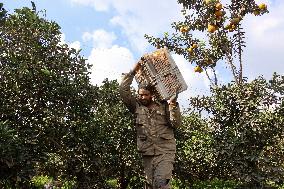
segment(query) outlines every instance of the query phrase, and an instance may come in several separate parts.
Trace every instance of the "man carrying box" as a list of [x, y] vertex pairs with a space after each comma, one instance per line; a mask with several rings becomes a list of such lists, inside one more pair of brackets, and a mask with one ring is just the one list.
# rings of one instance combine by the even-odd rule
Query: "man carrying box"
[[176, 144], [174, 136], [174, 129], [180, 126], [181, 122], [181, 115], [177, 99], [177, 94], [171, 97], [169, 101], [162, 101], [152, 100], [155, 93], [155, 87], [150, 85], [139, 85], [138, 90], [138, 96], [137, 98], [132, 95], [130, 88], [134, 77], [142, 65], [138, 62], [130, 72], [124, 75], [119, 88], [122, 100], [127, 107], [135, 116], [135, 125], [137, 133], [137, 147], [138, 151], [142, 156], [143, 163], [146, 180], [145, 189], [170, 189], [170, 181], [172, 174], [176, 150]]

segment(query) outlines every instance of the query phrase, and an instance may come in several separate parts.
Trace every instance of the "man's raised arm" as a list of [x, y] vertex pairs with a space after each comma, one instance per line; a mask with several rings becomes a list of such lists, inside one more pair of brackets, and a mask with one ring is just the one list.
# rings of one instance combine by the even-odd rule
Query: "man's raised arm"
[[176, 128], [181, 126], [181, 114], [179, 105], [177, 101], [178, 94], [176, 91], [176, 94], [171, 97], [169, 101], [169, 109], [170, 123], [173, 128]]
[[133, 81], [133, 79], [136, 73], [140, 67], [140, 63], [136, 63], [134, 67], [129, 73], [123, 74], [122, 80], [119, 87], [119, 92], [123, 102], [133, 114], [136, 108], [136, 99], [131, 92], [130, 87]]

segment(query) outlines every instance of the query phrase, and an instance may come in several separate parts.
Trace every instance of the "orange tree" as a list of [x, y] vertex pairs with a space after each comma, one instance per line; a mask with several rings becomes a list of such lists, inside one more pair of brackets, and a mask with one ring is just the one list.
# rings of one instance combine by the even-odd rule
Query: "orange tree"
[[98, 134], [94, 135], [100, 143], [97, 143], [98, 153], [102, 157], [101, 166], [105, 168], [100, 173], [109, 180], [114, 180], [118, 183], [116, 185], [118, 189], [135, 188], [143, 188], [143, 170], [140, 159], [136, 150], [136, 134], [133, 121], [134, 120], [133, 116], [124, 105], [121, 100], [118, 89], [119, 87], [117, 81], [111, 81], [105, 80], [98, 90], [99, 103], [95, 107], [94, 120], [94, 124], [97, 128]]
[[101, 168], [99, 155], [95, 144], [99, 143], [92, 134], [98, 133], [93, 126], [93, 107], [97, 102], [97, 88], [91, 85], [89, 81], [88, 69], [90, 65], [86, 63], [85, 59], [75, 49], [69, 48], [67, 44], [61, 44], [60, 27], [54, 22], [48, 21], [44, 16], [44, 12], [37, 12], [34, 5], [32, 10], [28, 8], [16, 9], [14, 13], [9, 14], [2, 8], [4, 4], [0, 3], [0, 110], [0, 188], [5, 188], [1, 184], [5, 183], [14, 188], [29, 188], [29, 179], [38, 174], [43, 174], [57, 178], [77, 178], [78, 183], [87, 182], [89, 178], [94, 179], [98, 182], [103, 181], [99, 172]]
[[241, 87], [233, 83], [211, 89], [212, 95], [205, 97], [196, 97], [191, 99], [191, 104], [194, 109], [200, 111], [206, 111], [210, 116], [207, 122], [211, 129], [209, 133], [212, 138], [210, 149], [213, 153], [213, 158], [208, 170], [211, 178], [216, 177], [220, 179], [238, 181], [247, 188], [259, 188], [266, 187], [270, 182], [280, 186], [284, 179], [284, 172], [283, 161], [284, 157], [283, 148], [283, 137], [284, 131], [283, 129], [284, 119], [283, 115], [284, 111], [283, 101], [284, 89], [284, 77], [276, 74], [268, 81], [261, 77], [249, 82], [244, 81]]
[[[92, 109], [93, 119], [88, 128], [84, 128], [83, 132], [79, 133], [74, 137], [79, 137], [78, 146], [80, 146], [80, 153], [74, 151], [72, 152], [73, 156], [79, 156], [84, 166], [77, 170], [80, 174], [75, 175], [85, 179], [77, 180], [78, 188], [110, 188], [115, 187], [120, 189], [133, 188], [143, 188], [143, 173], [140, 159], [136, 150], [136, 135], [133, 123], [133, 116], [123, 104], [119, 94], [117, 81], [110, 81], [106, 79], [101, 86], [96, 89], [96, 101]], [[73, 161], [73, 158], [67, 157], [66, 162]]]
[[0, 188], [32, 188], [36, 186], [29, 181], [34, 181], [42, 175], [52, 177], [56, 182], [49, 184], [59, 187], [65, 179], [75, 180], [78, 188], [111, 188], [112, 182], [117, 182], [116, 187], [123, 189], [128, 187], [137, 188], [142, 188], [142, 169], [136, 153], [135, 134], [133, 126], [133, 119], [130, 113], [124, 106], [119, 96], [117, 82], [105, 81], [101, 87], [92, 86], [89, 80], [88, 64], [78, 51], [61, 42], [59, 25], [45, 18], [45, 12], [37, 11], [33, 3], [33, 9], [25, 8], [15, 10], [13, 14], [8, 14], [0, 2], [0, 110]]
[[178, 186], [181, 188], [192, 188], [194, 183], [199, 180], [204, 181], [209, 180], [212, 175], [211, 168], [215, 164], [214, 149], [212, 146], [213, 140], [212, 133], [207, 131], [211, 130], [209, 125], [205, 118], [204, 120], [201, 115], [193, 111], [189, 110], [183, 113], [182, 126], [175, 131], [175, 134], [177, 142], [177, 151], [175, 167], [174, 172], [174, 179], [181, 181]]
[[[241, 26], [242, 21], [247, 14], [253, 14], [258, 16], [268, 12], [266, 4], [261, 4], [257, 5], [254, 0], [233, 0], [228, 4], [224, 5], [218, 0], [178, 0], [178, 3], [183, 4], [183, 10], [181, 11], [185, 18], [184, 21], [180, 21], [172, 23], [172, 27], [175, 31], [171, 36], [166, 31], [163, 37], [157, 38], [152, 36], [146, 35], [145, 36], [152, 45], [158, 48], [166, 47], [171, 51], [182, 56], [191, 63], [196, 65], [194, 72], [201, 72], [205, 71], [212, 84], [217, 85], [217, 78], [215, 72], [215, 67], [221, 60], [225, 60], [231, 69], [234, 79], [237, 84], [241, 83], [243, 78], [242, 71], [243, 62], [242, 61], [242, 52], [245, 45], [243, 28]], [[214, 76], [210, 79], [208, 72], [209, 69], [213, 70]], [[198, 37], [201, 33], [206, 35], [204, 38]]]

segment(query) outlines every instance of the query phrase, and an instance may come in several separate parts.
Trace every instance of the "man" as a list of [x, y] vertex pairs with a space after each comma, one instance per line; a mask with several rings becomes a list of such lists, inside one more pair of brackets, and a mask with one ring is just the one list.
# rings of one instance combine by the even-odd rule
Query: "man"
[[137, 63], [131, 71], [123, 76], [120, 86], [120, 94], [124, 103], [127, 107], [135, 116], [135, 123], [137, 134], [137, 146], [138, 152], [142, 154], [143, 163], [146, 180], [145, 189], [170, 189], [170, 184], [169, 182], [171, 178], [176, 150], [176, 146], [173, 129], [176, 128], [181, 124], [181, 116], [178, 104], [176, 101], [177, 96], [172, 97], [169, 102], [157, 101], [153, 100], [154, 91], [154, 87], [149, 85], [140, 85], [138, 91], [138, 97], [136, 98], [131, 94], [130, 86], [136, 73], [140, 68], [141, 64]]

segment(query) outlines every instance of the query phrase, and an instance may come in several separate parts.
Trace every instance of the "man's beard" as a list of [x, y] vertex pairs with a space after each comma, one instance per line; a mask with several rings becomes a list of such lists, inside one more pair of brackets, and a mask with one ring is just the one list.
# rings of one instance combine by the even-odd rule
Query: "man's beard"
[[143, 99], [143, 101], [141, 98], [140, 102], [142, 105], [147, 106], [153, 101], [151, 100], [147, 100]]

